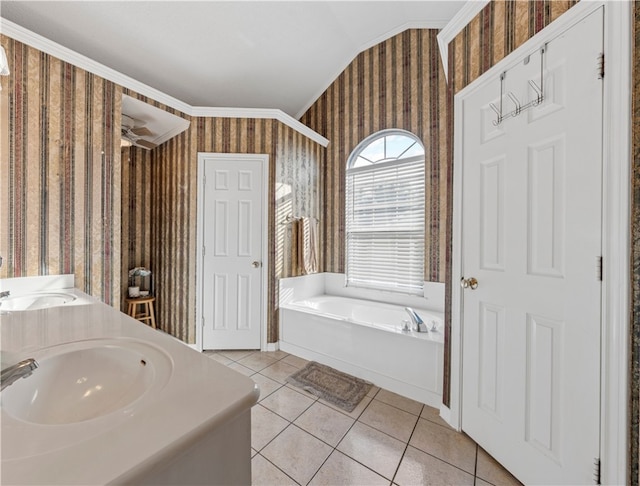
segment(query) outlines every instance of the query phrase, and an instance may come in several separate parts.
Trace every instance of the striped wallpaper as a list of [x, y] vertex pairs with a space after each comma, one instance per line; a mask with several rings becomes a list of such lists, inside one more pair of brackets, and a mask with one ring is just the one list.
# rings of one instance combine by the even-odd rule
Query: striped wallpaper
[[501, 60], [578, 2], [575, 0], [534, 0], [524, 1], [501, 0], [490, 2], [455, 38], [449, 45], [449, 69], [448, 78], [455, 94]]
[[[283, 241], [275, 238], [280, 231], [275, 219], [289, 216], [321, 216], [323, 148], [282, 123], [273, 120], [196, 118], [189, 130], [152, 151], [135, 148], [120, 150], [120, 117], [122, 92], [188, 119], [185, 115], [4, 36], [0, 40], [8, 55], [12, 74], [1, 79], [0, 110], [1, 119], [0, 160], [0, 253], [4, 258], [0, 278], [66, 273], [75, 273], [77, 287], [122, 310], [126, 294], [128, 269], [141, 265], [153, 270], [156, 289], [156, 310], [159, 327], [190, 344], [195, 341], [197, 151], [269, 154], [269, 235], [268, 342], [277, 342], [277, 276], [289, 276], [282, 273]], [[290, 188], [283, 197], [282, 187]]]
[[[202, 118], [192, 118], [192, 125], [188, 130], [152, 151], [134, 150], [142, 153], [131, 157], [130, 170], [123, 169], [123, 187], [129, 187], [128, 194], [135, 190], [139, 194], [134, 198], [130, 198], [130, 217], [125, 219], [123, 210], [123, 224], [129, 224], [128, 234], [136, 243], [123, 241], [123, 257], [129, 255], [128, 264], [123, 266], [123, 270], [142, 265], [145, 258], [149, 258], [148, 266], [154, 273], [156, 292], [156, 310], [159, 327], [189, 343], [195, 343], [197, 232], [197, 152], [247, 153], [261, 153], [270, 155], [269, 176], [269, 227], [268, 306], [268, 342], [276, 342], [278, 326], [277, 310], [278, 294], [277, 277], [286, 276], [282, 272], [283, 244], [280, 221], [287, 216], [305, 215], [320, 218], [321, 202], [321, 171], [323, 159], [323, 148], [280, 122], [267, 119]], [[136, 247], [143, 245], [148, 234], [150, 238], [150, 252]], [[287, 186], [292, 189], [282, 198], [282, 186]]]
[[629, 417], [630, 424], [629, 471], [629, 483], [636, 486], [640, 485], [640, 9], [635, 2], [634, 9], [633, 64], [632, 69], [633, 74], [632, 87], [632, 130], [633, 134], [632, 145], [632, 166], [631, 195], [632, 199], [631, 228], [631, 273], [632, 277], [631, 320], [630, 356]]
[[11, 66], [11, 75], [0, 79], [3, 88], [0, 94], [2, 133], [0, 152], [0, 251], [5, 263], [0, 269], [0, 277], [14, 277], [74, 273], [77, 287], [107, 303], [117, 303], [120, 299], [120, 153], [119, 148], [121, 87], [4, 36], [0, 36], [0, 42], [5, 49]]
[[412, 132], [422, 140], [428, 155], [426, 161], [426, 231], [425, 280], [444, 282], [447, 231], [445, 226], [449, 185], [447, 181], [446, 137], [446, 86], [436, 38], [437, 31], [412, 29], [395, 36], [359, 54], [301, 118], [301, 121], [331, 141], [327, 148], [324, 219], [322, 223], [327, 239], [324, 246], [325, 272], [344, 272], [344, 197], [346, 160], [358, 143], [371, 134], [384, 129], [399, 128]]
[[128, 294], [128, 270], [137, 267], [151, 268], [151, 253], [153, 248], [151, 236], [151, 184], [152, 152], [136, 147], [121, 149], [122, 173], [121, 196], [122, 200], [121, 225], [121, 289], [121, 310], [126, 311], [125, 300]]

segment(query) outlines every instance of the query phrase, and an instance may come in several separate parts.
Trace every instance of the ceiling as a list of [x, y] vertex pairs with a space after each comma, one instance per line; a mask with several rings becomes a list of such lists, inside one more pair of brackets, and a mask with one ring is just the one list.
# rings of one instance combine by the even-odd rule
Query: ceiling
[[22, 1], [1, 0], [0, 16], [25, 28], [192, 106], [279, 109], [297, 119], [313, 103], [359, 52], [408, 28], [442, 28], [466, 2], [462, 1], [129, 1]]

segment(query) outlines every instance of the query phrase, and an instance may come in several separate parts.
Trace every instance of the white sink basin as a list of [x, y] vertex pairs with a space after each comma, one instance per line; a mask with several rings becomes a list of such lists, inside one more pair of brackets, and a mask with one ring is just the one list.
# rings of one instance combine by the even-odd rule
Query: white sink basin
[[15, 419], [31, 423], [48, 425], [71, 424], [101, 418], [119, 411], [128, 413], [127, 407], [131, 406], [152, 388], [159, 389], [168, 381], [172, 368], [171, 359], [158, 349], [142, 342], [112, 339], [108, 340], [93, 340], [66, 344], [49, 348], [33, 355], [40, 365], [30, 376], [22, 378], [5, 388], [0, 395], [3, 411]]
[[0, 310], [5, 311], [23, 311], [43, 309], [67, 304], [76, 300], [75, 296], [71, 294], [62, 292], [40, 292], [15, 296], [11, 296], [1, 301], [0, 306]]

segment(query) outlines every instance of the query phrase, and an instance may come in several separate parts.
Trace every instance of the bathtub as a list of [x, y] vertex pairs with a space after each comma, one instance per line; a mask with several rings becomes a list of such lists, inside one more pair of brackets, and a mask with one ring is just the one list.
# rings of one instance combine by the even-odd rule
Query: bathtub
[[443, 351], [444, 336], [441, 313], [417, 308], [413, 308], [430, 327], [435, 323], [439, 330], [423, 333], [402, 330], [402, 321], [410, 319], [403, 306], [330, 295], [320, 295], [280, 305], [280, 349], [298, 356], [321, 363], [372, 382], [376, 385], [439, 409], [442, 399]]

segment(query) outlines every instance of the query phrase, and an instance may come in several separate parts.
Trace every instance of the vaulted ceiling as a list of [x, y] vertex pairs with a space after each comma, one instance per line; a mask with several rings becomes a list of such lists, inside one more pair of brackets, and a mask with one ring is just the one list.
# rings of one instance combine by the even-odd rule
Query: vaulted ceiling
[[192, 106], [248, 108], [275, 108], [297, 118], [312, 104], [359, 52], [408, 28], [442, 28], [466, 1], [114, 1], [21, 1], [1, 0], [0, 16], [14, 23]]

